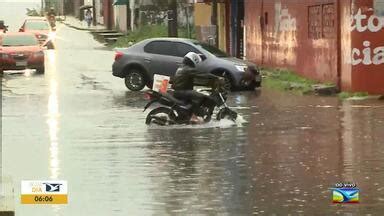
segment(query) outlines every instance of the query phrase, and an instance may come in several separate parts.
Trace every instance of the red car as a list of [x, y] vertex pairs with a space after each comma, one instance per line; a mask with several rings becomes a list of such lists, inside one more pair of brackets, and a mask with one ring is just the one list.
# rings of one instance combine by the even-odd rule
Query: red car
[[54, 45], [53, 41], [55, 36], [55, 32], [54, 32], [46, 18], [40, 17], [32, 17], [25, 19], [25, 20], [23, 24], [19, 30], [19, 32], [27, 32], [35, 34], [39, 42], [42, 46], [47, 46], [48, 49], [54, 49]]
[[34, 34], [30, 33], [8, 33], [0, 36], [0, 73], [3, 73], [4, 70], [14, 70], [35, 69], [39, 73], [45, 73], [44, 58], [45, 60], [43, 48], [40, 45]]

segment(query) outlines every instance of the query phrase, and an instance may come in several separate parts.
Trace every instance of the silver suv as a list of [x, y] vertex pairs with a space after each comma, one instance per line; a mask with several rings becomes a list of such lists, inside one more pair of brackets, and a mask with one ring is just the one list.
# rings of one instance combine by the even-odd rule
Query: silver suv
[[239, 59], [231, 57], [215, 47], [194, 40], [179, 38], [155, 38], [144, 40], [135, 44], [128, 48], [124, 49], [119, 49], [116, 51], [115, 60], [112, 67], [113, 75], [117, 77], [124, 78], [126, 87], [133, 91], [140, 91], [146, 86], [151, 87], [153, 82], [153, 75], [156, 74], [166, 75], [172, 77], [175, 73], [178, 67], [181, 66], [184, 55], [189, 52], [193, 52], [201, 54], [205, 56], [206, 60], [199, 64], [197, 70], [205, 71], [225, 78], [227, 87], [233, 90], [242, 89], [253, 90], [261, 85], [261, 76], [255, 64]]

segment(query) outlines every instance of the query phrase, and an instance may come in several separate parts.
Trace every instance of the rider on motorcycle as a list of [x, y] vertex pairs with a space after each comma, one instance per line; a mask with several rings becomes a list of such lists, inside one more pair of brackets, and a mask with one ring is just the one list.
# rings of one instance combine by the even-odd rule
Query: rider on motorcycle
[[[222, 85], [224, 81], [223, 78], [219, 77], [215, 75], [197, 70], [196, 66], [203, 61], [200, 55], [193, 52], [188, 52], [184, 57], [183, 61], [183, 65], [177, 70], [175, 75], [172, 81], [172, 88], [175, 90], [173, 94], [176, 98], [187, 102], [192, 104], [192, 111], [196, 111], [204, 101], [210, 97], [206, 95], [193, 90], [196, 79], [198, 79], [200, 85], [208, 86], [212, 88], [216, 88]], [[197, 117], [192, 115], [192, 119]], [[193, 119], [191, 120], [197, 120]]]

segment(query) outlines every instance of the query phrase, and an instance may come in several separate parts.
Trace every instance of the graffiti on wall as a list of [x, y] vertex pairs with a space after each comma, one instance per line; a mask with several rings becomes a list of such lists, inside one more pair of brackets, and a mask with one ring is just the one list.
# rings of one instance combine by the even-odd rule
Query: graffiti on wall
[[325, 4], [323, 5], [322, 6], [322, 19], [323, 17], [322, 24], [322, 34], [323, 38], [334, 38], [335, 36], [335, 24], [336, 16], [335, 5], [333, 4]]
[[325, 38], [329, 39], [330, 38], [335, 38], [335, 16], [336, 18], [335, 5], [333, 4], [322, 4], [324, 5], [320, 5], [310, 6], [308, 8], [308, 16], [309, 14], [308, 21], [309, 24], [308, 29], [309, 27], [308, 33], [308, 37], [315, 40]]
[[275, 32], [281, 32], [292, 31], [296, 31], [297, 26], [296, 23], [296, 18], [292, 17], [287, 8], [282, 9], [282, 7], [281, 3], [276, 3], [275, 6]]
[[311, 6], [308, 8], [309, 20], [309, 32], [308, 30], [309, 35], [308, 35], [310, 39], [318, 39], [322, 37], [322, 22], [321, 9], [321, 5], [317, 5], [315, 6]]
[[[365, 40], [362, 45], [363, 45], [363, 49], [356, 48], [352, 48], [351, 59], [351, 64], [355, 66], [360, 64], [367, 65], [377, 65], [384, 64], [384, 45], [376, 47], [371, 47], [371, 41]], [[373, 14], [369, 15], [363, 14], [360, 8], [355, 15], [352, 15], [351, 32], [355, 31], [360, 33], [367, 32], [375, 33], [384, 31], [384, 17]]]

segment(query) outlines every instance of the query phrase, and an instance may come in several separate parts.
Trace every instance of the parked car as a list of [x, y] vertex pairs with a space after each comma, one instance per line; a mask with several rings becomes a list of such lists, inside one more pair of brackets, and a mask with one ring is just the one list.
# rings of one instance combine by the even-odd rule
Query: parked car
[[153, 77], [154, 73], [173, 77], [177, 69], [182, 63], [184, 55], [189, 52], [193, 52], [204, 55], [207, 58], [198, 67], [197, 69], [225, 77], [227, 87], [233, 90], [238, 89], [250, 89], [252, 90], [261, 85], [261, 75], [255, 64], [229, 56], [225, 53], [215, 47], [199, 42], [195, 40], [178, 38], [155, 38], [145, 40], [133, 45], [129, 48], [116, 50], [115, 59], [112, 67], [113, 75], [117, 77], [124, 78], [126, 87], [133, 91], [139, 91], [146, 86], [152, 87]]
[[43, 48], [39, 44], [34, 34], [30, 33], [8, 33], [0, 36], [0, 73], [3, 73], [4, 70], [15, 70], [32, 69], [36, 69], [38, 73], [45, 73], [44, 60], [44, 55]]
[[19, 30], [19, 32], [27, 32], [35, 34], [39, 42], [42, 46], [46, 46], [49, 49], [54, 49], [54, 44], [55, 34], [56, 36], [54, 29], [52, 29], [49, 23], [46, 18], [40, 17], [28, 17], [30, 18], [26, 18], [23, 24]]

